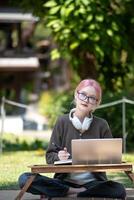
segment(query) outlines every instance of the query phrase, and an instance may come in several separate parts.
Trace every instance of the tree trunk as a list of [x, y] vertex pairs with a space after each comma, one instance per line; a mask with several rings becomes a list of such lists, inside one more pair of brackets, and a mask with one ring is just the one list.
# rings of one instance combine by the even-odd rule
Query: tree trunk
[[79, 75], [81, 79], [90, 78], [96, 79], [97, 77], [96, 62], [96, 60], [94, 55], [89, 53], [90, 52], [81, 52], [79, 56], [81, 63], [79, 66], [78, 75]]

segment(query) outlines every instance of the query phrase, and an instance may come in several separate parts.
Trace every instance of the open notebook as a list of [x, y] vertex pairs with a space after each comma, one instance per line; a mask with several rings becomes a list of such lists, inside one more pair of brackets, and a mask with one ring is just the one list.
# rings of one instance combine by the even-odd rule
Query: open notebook
[[107, 138], [105, 139], [78, 139], [72, 140], [72, 159], [65, 160], [61, 161], [55, 161], [54, 165], [55, 164], [97, 164], [120, 164], [122, 161], [122, 138]]
[[55, 165], [59, 165], [62, 164], [60, 165], [67, 164], [72, 164], [72, 159], [67, 159], [69, 160], [64, 160], [60, 161], [62, 160], [56, 161], [54, 163]]

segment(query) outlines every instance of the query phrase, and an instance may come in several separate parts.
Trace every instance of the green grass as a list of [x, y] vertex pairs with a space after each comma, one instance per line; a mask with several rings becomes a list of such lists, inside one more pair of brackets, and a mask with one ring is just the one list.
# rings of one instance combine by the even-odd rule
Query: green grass
[[18, 189], [18, 178], [21, 173], [28, 171], [30, 171], [30, 168], [28, 168], [29, 165], [38, 164], [45, 164], [45, 160], [44, 151], [39, 149], [38, 151], [29, 151], [5, 152], [1, 155], [0, 156], [0, 190], [3, 189]]
[[[45, 164], [45, 158], [44, 151], [41, 149], [34, 151], [17, 151], [5, 152], [1, 155], [0, 156], [0, 189], [18, 189], [18, 178], [21, 173], [28, 171], [30, 171], [30, 168], [28, 168], [29, 165], [38, 164]], [[108, 176], [110, 179], [118, 181], [122, 183], [126, 186], [129, 187], [133, 187], [132, 183], [124, 173], [109, 173]], [[134, 163], [134, 154], [127, 154], [123, 156], [123, 160]], [[53, 175], [51, 174], [45, 174], [50, 177]]]

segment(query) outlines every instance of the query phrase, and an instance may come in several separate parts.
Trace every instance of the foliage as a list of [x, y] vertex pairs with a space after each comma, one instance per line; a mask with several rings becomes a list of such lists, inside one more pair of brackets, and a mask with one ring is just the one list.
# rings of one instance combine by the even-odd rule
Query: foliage
[[42, 93], [39, 103], [39, 107], [40, 113], [45, 115], [48, 119], [49, 125], [51, 127], [53, 127], [56, 120], [58, 116], [69, 111], [72, 105], [73, 96], [72, 92], [59, 92], [51, 91], [47, 91]]
[[33, 0], [28, 1], [26, 0], [18, 1], [14, 1], [18, 3], [24, 8], [29, 10], [33, 4], [32, 11], [38, 15], [44, 20], [47, 27], [50, 28], [54, 39], [58, 45], [58, 49], [54, 49], [52, 53], [52, 58], [57, 58], [60, 56], [70, 59], [73, 66], [77, 71], [82, 79], [88, 76], [94, 76], [98, 75], [99, 79], [107, 88], [111, 90], [115, 90], [119, 89], [123, 87], [125, 83], [125, 76], [129, 73], [131, 66], [130, 64], [133, 63], [133, 52], [134, 42], [133, 37], [134, 31], [133, 27], [134, 21], [134, 11], [133, 13], [134, 1], [132, 0], [103, 0], [105, 1], [99, 0], [96, 1], [92, 0], [79, 0], [75, 1], [71, 0], [49, 0], [45, 1], [41, 0], [37, 1]]
[[9, 151], [13, 150], [11, 151], [26, 150], [36, 150], [40, 148], [45, 149], [47, 148], [48, 144], [48, 142], [46, 141], [44, 141], [40, 139], [35, 139], [31, 137], [15, 136], [17, 135], [11, 134], [4, 134], [3, 140], [2, 145], [3, 143], [3, 150], [5, 151]]
[[[133, 23], [131, 23], [132, 18], [131, 14], [133, 14], [130, 8], [132, 5], [132, 1], [105, 1], [97, 0], [99, 1], [86, 0], [82, 0], [76, 1], [70, 0], [64, 1], [50, 0], [45, 3], [46, 12], [47, 26], [51, 28], [54, 34], [54, 37], [60, 46], [60, 53], [65, 56], [70, 55], [71, 62], [78, 67], [81, 64], [82, 60], [86, 59], [85, 54], [89, 53], [95, 56], [98, 63], [98, 72], [102, 74], [100, 78], [104, 81], [109, 89], [117, 89], [113, 87], [120, 88], [124, 81], [124, 77], [128, 71], [128, 58], [129, 48], [131, 48], [130, 42], [128, 38], [128, 30], [126, 26], [130, 26], [129, 27], [131, 31]], [[130, 17], [128, 21], [126, 19], [126, 15], [128, 15], [128, 11]], [[91, 74], [85, 74], [89, 76]]]

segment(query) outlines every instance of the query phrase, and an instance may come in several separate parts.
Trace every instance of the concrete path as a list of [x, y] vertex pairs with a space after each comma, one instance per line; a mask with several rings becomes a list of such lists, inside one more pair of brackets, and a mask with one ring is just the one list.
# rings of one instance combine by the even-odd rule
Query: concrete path
[[[0, 200], [14, 200], [17, 195], [18, 195], [19, 191], [20, 190], [0, 190]], [[25, 193], [22, 199], [23, 200], [40, 200], [40, 196], [38, 195], [34, 195], [27, 193]], [[127, 200], [134, 200], [134, 188], [127, 188]], [[67, 199], [69, 200], [73, 200], [73, 198], [53, 198], [53, 200], [64, 200], [62, 199], [67, 200]], [[79, 198], [76, 200], [80, 199], [78, 200], [88, 200], [92, 199], [93, 200], [93, 198]], [[97, 199], [95, 200], [100, 200], [100, 198], [94, 198], [94, 200]]]
[[[20, 190], [0, 190], [0, 200], [14, 200], [17, 195], [18, 195], [19, 191]], [[40, 196], [38, 195], [34, 195], [27, 193], [25, 193], [22, 199], [25, 200], [39, 200], [40, 198]]]

